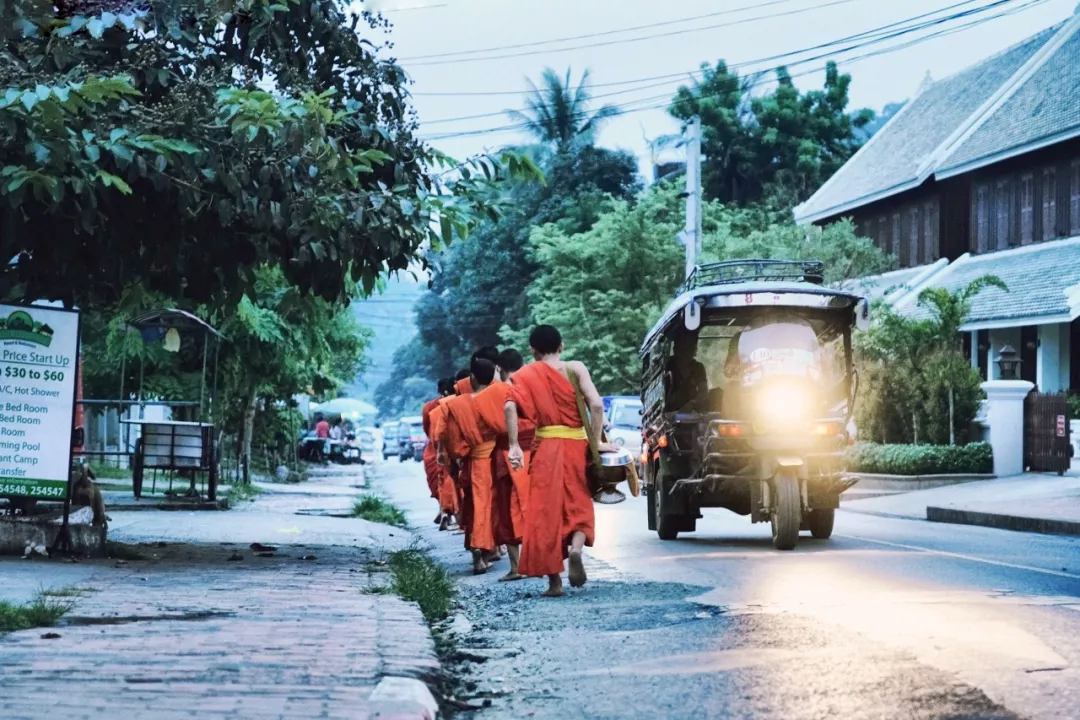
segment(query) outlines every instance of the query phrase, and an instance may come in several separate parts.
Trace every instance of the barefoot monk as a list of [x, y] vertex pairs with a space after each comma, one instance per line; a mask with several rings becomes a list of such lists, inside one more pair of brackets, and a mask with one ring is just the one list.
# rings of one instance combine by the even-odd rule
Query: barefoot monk
[[[572, 586], [580, 587], [587, 581], [581, 555], [584, 546], [592, 546], [594, 537], [594, 510], [586, 479], [588, 440], [577, 398], [579, 390], [590, 413], [595, 437], [601, 437], [603, 418], [602, 401], [584, 365], [579, 362], [564, 362], [559, 358], [564, 349], [560, 333], [551, 325], [540, 325], [531, 332], [529, 344], [536, 361], [513, 374], [510, 398], [505, 406], [510, 462], [514, 468], [524, 467], [524, 452], [520, 444], [519, 416], [535, 425], [535, 442], [529, 469], [529, 493], [526, 509], [526, 525], [521, 553], [520, 573], [532, 577], [547, 576], [550, 584], [544, 596], [557, 597], [563, 594], [561, 575], [565, 559], [569, 559], [569, 579]], [[611, 446], [600, 445], [601, 451], [611, 451]]]
[[[422, 415], [423, 429], [428, 439], [423, 455], [423, 465], [431, 497], [439, 501], [442, 477], [447, 470], [437, 463], [437, 456], [436, 445], [432, 431], [432, 421], [431, 414], [439, 405], [440, 400], [447, 397], [453, 393], [453, 380], [449, 378], [439, 379], [437, 386], [438, 397], [425, 404], [422, 409]], [[435, 520], [435, 524], [441, 524], [444, 517], [445, 511], [440, 502], [439, 512]]]

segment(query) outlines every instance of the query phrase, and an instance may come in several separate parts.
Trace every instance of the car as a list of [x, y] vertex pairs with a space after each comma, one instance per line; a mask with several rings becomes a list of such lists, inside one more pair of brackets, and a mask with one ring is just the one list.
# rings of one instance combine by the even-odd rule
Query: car
[[643, 467], [638, 457], [641, 453], [643, 444], [642, 429], [642, 417], [643, 405], [639, 398], [631, 396], [611, 397], [605, 417], [605, 432], [612, 443], [631, 452], [637, 460], [639, 474], [643, 472]]
[[403, 462], [411, 458], [420, 462], [427, 443], [427, 438], [423, 428], [423, 420], [421, 416], [402, 417], [399, 422], [398, 436], [399, 440], [399, 461]]
[[397, 456], [399, 452], [398, 434], [399, 428], [399, 422], [386, 422], [382, 427], [384, 440], [382, 451], [383, 461], [387, 460], [392, 456]]
[[361, 451], [364, 455], [373, 456], [376, 454], [376, 435], [374, 429], [369, 427], [360, 427], [356, 433], [356, 438]]

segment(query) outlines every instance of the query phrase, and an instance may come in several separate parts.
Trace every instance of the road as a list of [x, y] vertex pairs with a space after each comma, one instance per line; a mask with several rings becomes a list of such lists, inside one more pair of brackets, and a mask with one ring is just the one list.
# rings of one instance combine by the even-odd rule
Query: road
[[[885, 518], [841, 511], [831, 541], [804, 539], [793, 553], [772, 550], [768, 528], [721, 510], [706, 510], [696, 532], [665, 543], [647, 530], [644, 498], [597, 508], [597, 541], [589, 556], [590, 584], [560, 600], [537, 599], [542, 581], [498, 584], [494, 575], [470, 577], [460, 537], [436, 532], [430, 524], [435, 507], [416, 465], [385, 464], [377, 481], [426, 533], [438, 556], [459, 575], [464, 608], [475, 629], [461, 640], [467, 651], [456, 669], [463, 679], [458, 695], [491, 704], [477, 714], [484, 717], [979, 718], [1080, 718], [1080, 539]], [[486, 648], [478, 664], [471, 647]]]

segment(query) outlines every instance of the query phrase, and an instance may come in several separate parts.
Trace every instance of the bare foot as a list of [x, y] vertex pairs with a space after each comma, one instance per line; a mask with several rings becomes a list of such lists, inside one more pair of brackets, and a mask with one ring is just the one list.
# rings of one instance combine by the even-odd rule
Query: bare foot
[[488, 569], [488, 565], [484, 560], [482, 552], [477, 551], [473, 551], [473, 574], [478, 575], [485, 574]]
[[441, 525], [443, 521], [444, 517], [442, 513], [440, 512], [435, 518], [433, 522], [434, 524], [438, 524]]
[[580, 550], [572, 550], [569, 554], [569, 580], [572, 587], [581, 587], [586, 583], [587, 579], [586, 574], [582, 560], [582, 554]]
[[501, 555], [496, 549], [496, 551], [485, 553], [484, 557], [484, 561], [490, 564], [496, 562], [501, 559]]
[[563, 590], [561, 586], [557, 587], [549, 587], [545, 592], [541, 593], [541, 597], [555, 598], [564, 596]]
[[516, 572], [511, 571], [505, 575], [499, 578], [499, 582], [509, 582], [516, 581], [524, 579], [524, 576]]

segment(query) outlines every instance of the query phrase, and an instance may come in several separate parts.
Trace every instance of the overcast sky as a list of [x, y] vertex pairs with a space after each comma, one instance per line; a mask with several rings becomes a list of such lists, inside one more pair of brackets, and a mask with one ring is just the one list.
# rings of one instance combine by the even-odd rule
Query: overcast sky
[[[367, 0], [366, 7], [383, 11], [393, 24], [393, 51], [411, 77], [423, 135], [479, 131], [512, 124], [502, 111], [522, 106], [527, 77], [536, 79], [547, 65], [562, 73], [570, 66], [576, 79], [584, 68], [590, 70], [595, 95], [616, 94], [596, 100], [639, 109], [609, 122], [598, 138], [600, 145], [628, 149], [640, 158], [647, 158], [645, 136], [654, 137], [679, 129], [662, 109], [647, 109], [662, 102], [703, 62], [743, 63], [816, 46], [958, 4], [961, 0], [672, 0], [450, 0]], [[841, 70], [853, 74], [852, 107], [882, 108], [885, 104], [912, 96], [928, 71], [938, 80], [1072, 15], [1077, 0], [1013, 0], [1001, 9], [1028, 8], [966, 30], [875, 57], [841, 63]], [[459, 158], [524, 139], [516, 130], [432, 141], [435, 146]], [[596, 34], [608, 34], [555, 44], [543, 44], [488, 52], [497, 59], [472, 61], [481, 55], [444, 55], [455, 53]], [[851, 51], [850, 56], [886, 48], [930, 32], [924, 31]], [[822, 85], [821, 72], [796, 78], [803, 89]], [[824, 59], [792, 67], [792, 73], [806, 72], [824, 65]], [[1000, 9], [945, 24], [936, 30], [986, 17]], [[995, 0], [972, 0], [958, 9], [976, 9]], [[488, 114], [493, 116], [446, 122], [441, 120]], [[672, 78], [625, 84], [645, 78], [678, 75]], [[753, 64], [755, 70], [774, 66], [776, 61]], [[685, 22], [672, 22], [709, 13], [713, 16]], [[667, 36], [623, 41], [663, 33]], [[644, 28], [628, 32], [611, 32], [640, 26]], [[467, 93], [506, 93], [499, 95], [471, 95]]]

